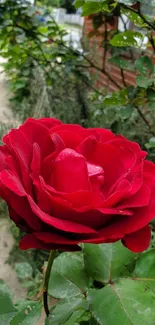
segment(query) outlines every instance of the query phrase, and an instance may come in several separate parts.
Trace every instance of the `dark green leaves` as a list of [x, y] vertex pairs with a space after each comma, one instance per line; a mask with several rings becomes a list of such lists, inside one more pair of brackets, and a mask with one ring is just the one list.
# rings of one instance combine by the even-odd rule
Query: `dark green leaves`
[[87, 300], [89, 304], [89, 308], [91, 313], [98, 324], [118, 325], [142, 325], [140, 324], [154, 325], [155, 313], [155, 249], [150, 250], [143, 253], [137, 257], [137, 255], [129, 251], [119, 243], [112, 244], [104, 244], [96, 246], [94, 245], [85, 245], [84, 251], [85, 257], [85, 262], [87, 270], [94, 280], [101, 282], [105, 285], [102, 289], [89, 289]]
[[16, 312], [16, 308], [14, 306], [9, 293], [7, 286], [2, 282], [0, 282], [0, 324], [3, 325], [8, 325], [10, 324], [10, 320], [12, 319]]
[[148, 142], [148, 143], [145, 144], [145, 147], [148, 149], [152, 148], [153, 150], [155, 147], [155, 137], [151, 137]]
[[154, 71], [154, 65], [151, 59], [147, 56], [140, 56], [135, 62], [135, 67], [137, 71], [140, 75], [139, 74], [136, 78], [136, 82], [137, 86], [141, 87], [146, 89], [154, 83], [153, 73]]
[[88, 244], [84, 246], [84, 250], [85, 264], [88, 274], [90, 274], [94, 280], [105, 283], [115, 280], [121, 276], [123, 274], [128, 274], [127, 265], [134, 260], [135, 256], [136, 255], [124, 247], [121, 243], [122, 242], [118, 242], [114, 244], [102, 244], [98, 245]]
[[11, 325], [35, 325], [39, 319], [41, 315], [41, 309], [42, 307], [40, 303], [41, 302], [25, 301], [19, 305], [19, 310], [11, 321], [10, 324]]
[[139, 73], [140, 73], [146, 76], [147, 75], [152, 73], [154, 69], [154, 65], [151, 59], [152, 58], [150, 58], [147, 56], [142, 56], [136, 60], [135, 63], [135, 67]]
[[120, 107], [120, 108], [119, 112], [121, 117], [123, 118], [121, 119], [126, 119], [130, 117], [134, 109], [134, 106], [132, 104], [128, 104], [128, 105]]
[[86, 316], [86, 311], [88, 310], [88, 306], [87, 302], [83, 299], [79, 298], [76, 299], [74, 298], [70, 299], [63, 300], [61, 303], [59, 303], [54, 307], [51, 309], [51, 314], [47, 322], [47, 325], [70, 325], [74, 325], [76, 324], [84, 318], [88, 319], [88, 316]]
[[148, 79], [143, 76], [144, 75], [140, 75], [136, 77], [136, 83], [138, 87], [139, 85], [139, 87], [147, 89], [151, 84], [152, 86], [153, 80], [152, 79]]
[[56, 298], [63, 299], [58, 303], [51, 309], [51, 314], [47, 323], [49, 325], [54, 323], [54, 325], [72, 325], [79, 324], [80, 321], [89, 319], [88, 314], [88, 306], [85, 297], [86, 293], [91, 282], [88, 276], [84, 267], [83, 253], [63, 253], [56, 258], [54, 262], [53, 267], [50, 278], [49, 287], [49, 294]]
[[103, 104], [106, 106], [113, 106], [115, 107], [124, 105], [128, 103], [128, 100], [127, 89], [123, 89], [123, 90], [115, 92], [114, 92], [111, 94], [110, 94], [104, 99]]
[[83, 6], [85, 2], [85, 0], [76, 0], [75, 4], [74, 5], [76, 9], [77, 9]]
[[32, 278], [33, 270], [30, 264], [26, 262], [22, 262], [24, 263], [16, 263], [15, 265], [15, 269], [20, 280], [26, 279], [30, 279]]
[[82, 16], [87, 16], [104, 11], [106, 12], [110, 12], [117, 4], [115, 4], [115, 3], [111, 5], [108, 0], [94, 1], [76, 0], [75, 4], [75, 8], [83, 7], [82, 8]]
[[[151, 249], [141, 254], [137, 261], [136, 266], [134, 272], [134, 276], [140, 278], [150, 278], [150, 280], [154, 281], [154, 287], [155, 285], [155, 249]], [[155, 142], [155, 137], [154, 140]]]
[[89, 282], [89, 280], [86, 274], [84, 267], [83, 256], [79, 253], [73, 253], [75, 254], [68, 253], [64, 253], [59, 256], [59, 257], [55, 259], [52, 270], [50, 278], [49, 287], [49, 294], [53, 296], [55, 298], [62, 298], [60, 299], [75, 297], [80, 297], [87, 290]]
[[125, 69], [130, 71], [134, 70], [134, 68], [130, 61], [122, 59], [120, 56], [115, 56], [109, 59], [110, 64], [111, 63], [114, 64], [121, 69]]
[[148, 88], [147, 91], [147, 97], [149, 101], [154, 102], [155, 100], [155, 90], [151, 88]]
[[35, 325], [39, 319], [40, 318], [42, 306], [41, 306], [40, 302], [26, 301], [22, 301], [18, 304], [14, 305], [10, 296], [10, 294], [7, 287], [4, 283], [0, 282], [0, 325]]
[[155, 295], [150, 289], [145, 287], [145, 284], [140, 281], [129, 279], [122, 279], [117, 282], [102, 289], [98, 290], [90, 290], [88, 296], [88, 301], [90, 309], [92, 314], [99, 324], [116, 325], [116, 324], [123, 325], [140, 325], [145, 324], [150, 325], [154, 325], [155, 315]]

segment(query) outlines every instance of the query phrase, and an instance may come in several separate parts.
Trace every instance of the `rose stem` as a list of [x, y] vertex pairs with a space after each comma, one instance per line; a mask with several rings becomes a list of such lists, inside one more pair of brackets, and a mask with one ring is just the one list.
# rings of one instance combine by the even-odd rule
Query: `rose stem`
[[48, 287], [49, 281], [51, 270], [54, 260], [56, 252], [57, 251], [51, 250], [49, 257], [46, 271], [44, 280], [43, 293], [43, 297], [44, 309], [47, 316], [48, 318], [50, 311], [49, 313], [48, 300]]

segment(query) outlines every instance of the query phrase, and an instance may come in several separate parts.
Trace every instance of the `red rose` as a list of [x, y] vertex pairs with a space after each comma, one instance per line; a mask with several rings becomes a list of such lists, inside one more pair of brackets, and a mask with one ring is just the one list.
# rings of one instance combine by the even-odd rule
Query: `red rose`
[[58, 120], [50, 118], [43, 118], [38, 120], [29, 119], [18, 129], [14, 129], [3, 138], [4, 146], [0, 146], [0, 194], [8, 204], [11, 219], [27, 234], [23, 237], [20, 243], [20, 249], [26, 249], [31, 248], [76, 250], [80, 242], [95, 243], [114, 242], [121, 239], [124, 245], [136, 252], [142, 251], [148, 247], [150, 240], [150, 229], [148, 224], [155, 214], [155, 164], [145, 160], [146, 152], [142, 151], [137, 143], [132, 142], [121, 136], [116, 136], [110, 131], [106, 129], [85, 129], [78, 125], [71, 125], [63, 124]]

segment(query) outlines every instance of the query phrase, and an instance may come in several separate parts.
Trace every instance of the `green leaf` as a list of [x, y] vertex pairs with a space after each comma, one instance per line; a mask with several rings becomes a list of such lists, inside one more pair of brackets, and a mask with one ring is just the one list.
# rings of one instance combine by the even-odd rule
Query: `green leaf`
[[78, 298], [76, 299], [72, 298], [71, 300], [67, 299], [62, 301], [55, 306], [51, 309], [51, 313], [48, 319], [47, 324], [50, 325], [75, 325], [83, 315], [84, 315], [88, 308], [87, 303], [84, 299]]
[[0, 285], [0, 325], [10, 325], [10, 321], [14, 316], [17, 310], [16, 309], [14, 306], [9, 293], [7, 285], [5, 285], [1, 280]]
[[90, 311], [99, 324], [101, 325], [105, 324], [110, 325], [117, 325], [115, 324], [124, 325], [143, 325], [141, 324], [150, 325], [155, 325], [155, 295], [148, 287], [147, 291], [145, 285], [143, 282], [130, 279], [123, 279], [112, 285], [109, 285], [104, 288], [99, 290], [91, 289], [89, 291], [88, 298], [88, 302], [90, 307]]
[[76, 0], [76, 2], [74, 4], [75, 8], [77, 9], [83, 6], [85, 2], [85, 0]]
[[98, 13], [103, 11], [110, 12], [116, 5], [114, 4], [110, 6], [108, 1], [106, 0], [102, 0], [100, 1], [85, 1], [84, 5], [82, 7], [82, 16], [88, 16], [92, 14]]
[[121, 69], [125, 69], [131, 71], [135, 70], [134, 69], [133, 66], [130, 62], [123, 59], [119, 56], [115, 56], [113, 57], [108, 60], [110, 63], [114, 64]]
[[121, 107], [119, 113], [121, 117], [121, 118], [126, 119], [130, 117], [134, 109], [134, 106], [131, 104], [127, 104], [129, 105], [123, 106]]
[[48, 28], [45, 26], [39, 26], [38, 28], [38, 32], [45, 35], [48, 33]]
[[121, 13], [126, 15], [127, 16], [129, 20], [133, 22], [135, 26], [142, 27], [148, 26], [146, 25], [148, 24], [144, 23], [144, 20], [140, 17], [138, 13], [130, 10], [131, 9], [127, 9], [123, 8], [122, 10], [121, 8]]
[[143, 56], [139, 58], [135, 61], [135, 67], [138, 71], [139, 72], [145, 75], [146, 77], [146, 74], [151, 74], [153, 72], [154, 68], [154, 66], [152, 60], [147, 56]]
[[127, 269], [126, 265], [133, 261], [136, 255], [124, 247], [121, 243], [122, 242], [116, 242], [118, 243], [110, 244], [102, 244], [98, 245], [90, 244], [85, 244], [84, 247], [84, 257], [86, 269], [88, 273], [94, 279], [100, 282], [106, 283], [112, 280], [116, 280], [119, 276], [125, 275], [129, 273]]
[[147, 89], [147, 96], [149, 101], [154, 102], [155, 100], [155, 90], [151, 88]]
[[[154, 279], [154, 286], [155, 284], [155, 249], [151, 249], [141, 254], [137, 260], [134, 272], [134, 276], [140, 278], [152, 278], [152, 282]], [[155, 138], [153, 138], [154, 140], [154, 145], [155, 143]]]
[[148, 79], [142, 75], [140, 75], [136, 77], [136, 83], [138, 87], [139, 85], [139, 87], [147, 89], [151, 84], [152, 86], [153, 80], [152, 79]]
[[23, 309], [21, 310], [16, 314], [12, 320], [11, 319], [10, 325], [19, 325], [17, 324], [24, 325], [35, 325], [39, 319], [41, 315], [41, 311], [42, 307], [40, 303], [41, 302], [26, 301], [19, 307]]
[[15, 269], [20, 280], [22, 280], [28, 278], [32, 278], [33, 272], [32, 266], [28, 263], [26, 262], [22, 262], [24, 263], [16, 263], [15, 265]]
[[92, 14], [97, 13], [101, 11], [101, 4], [98, 2], [92, 2], [94, 1], [90, 2], [89, 1], [85, 3], [82, 7], [82, 16], [88, 16]]
[[144, 35], [139, 32], [133, 31], [127, 31], [120, 33], [116, 35], [110, 40], [110, 44], [117, 47], [124, 47], [128, 46], [135, 47], [139, 48], [141, 45], [142, 41], [144, 37]]
[[154, 148], [155, 148], [155, 137], [151, 137], [149, 140], [149, 142], [145, 144], [145, 146], [147, 149]]
[[16, 81], [12, 83], [12, 90], [21, 89], [21, 88], [25, 88], [26, 84], [26, 81], [21, 79], [20, 79], [16, 80]]
[[123, 105], [127, 104], [128, 100], [127, 89], [123, 90], [114, 92], [106, 97], [103, 102], [104, 105], [107, 106], [114, 106], [114, 107]]
[[63, 298], [61, 299], [68, 298], [77, 296], [81, 296], [87, 289], [89, 284], [89, 280], [85, 272], [84, 268], [84, 264], [83, 257], [82, 253], [63, 253], [55, 259], [50, 277], [49, 284], [49, 294], [55, 298]]

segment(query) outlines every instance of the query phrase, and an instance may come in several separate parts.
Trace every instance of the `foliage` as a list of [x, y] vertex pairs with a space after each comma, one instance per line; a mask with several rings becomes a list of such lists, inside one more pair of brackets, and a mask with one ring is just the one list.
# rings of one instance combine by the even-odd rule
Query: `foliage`
[[67, 13], [73, 13], [75, 12], [75, 8], [72, 0], [45, 0], [43, 1], [45, 5], [53, 7], [62, 8], [66, 9]]
[[12, 325], [23, 324], [23, 325], [27, 323], [28, 324], [34, 325], [39, 320], [41, 313], [41, 306], [40, 302], [35, 302], [26, 300], [18, 303], [14, 305], [7, 287], [2, 281], [0, 284], [0, 301], [1, 299], [0, 309], [1, 325]]
[[[10, 100], [14, 111], [18, 119], [24, 119], [30, 116], [34, 116], [38, 117], [42, 115], [48, 116], [55, 115], [67, 121], [71, 120], [79, 122], [88, 118], [88, 109], [86, 103], [88, 78], [81, 68], [81, 62], [82, 58], [74, 51], [71, 44], [67, 46], [63, 39], [66, 32], [56, 24], [52, 16], [51, 8], [40, 6], [39, 8], [24, 4], [22, 7], [18, 1], [6, 0], [0, 7], [0, 22], [1, 26], [0, 35], [0, 43], [1, 55], [7, 59], [7, 62], [3, 65], [7, 74], [12, 94]], [[83, 87], [86, 91], [86, 96], [83, 95]], [[64, 108], [62, 111], [62, 102]]]
[[[119, 243], [113, 244], [108, 244], [94, 245], [86, 244], [83, 248], [83, 252], [79, 253], [63, 253], [55, 260], [51, 274], [49, 286], [49, 293], [52, 297], [61, 299], [61, 301], [51, 308], [51, 314], [46, 324], [52, 324], [53, 320], [57, 325], [80, 324], [103, 324], [106, 322], [111, 325], [118, 323], [121, 325], [128, 324], [139, 324], [144, 321], [148, 325], [153, 325], [155, 314], [154, 308], [155, 278], [153, 269], [155, 252], [151, 249], [146, 252], [139, 255], [130, 252]], [[56, 286], [60, 290], [55, 290]], [[61, 291], [59, 287], [61, 283]]]
[[[77, 253], [63, 253], [55, 259], [51, 273], [48, 292], [56, 300], [52, 302], [49, 316], [46, 320], [46, 325], [54, 324], [57, 325], [94, 324], [92, 325], [108, 323], [106, 324], [115, 325], [117, 321], [118, 325], [130, 324], [134, 324], [138, 325], [142, 323], [149, 325], [154, 325], [155, 311], [155, 284], [154, 263], [155, 249], [150, 249], [144, 253], [138, 254], [131, 253], [119, 242], [112, 244], [102, 244], [98, 245], [88, 244], [84, 245], [82, 251]], [[0, 285], [0, 295], [2, 302], [0, 310], [1, 317], [5, 319], [5, 324], [17, 325], [19, 323], [32, 325], [36, 323], [40, 316], [41, 304], [39, 296], [36, 302], [28, 301], [22, 301], [14, 306], [9, 295], [8, 290], [2, 282]], [[32, 269], [27, 265], [18, 265], [18, 270], [22, 279], [25, 272], [29, 278], [32, 274]]]
[[[101, 61], [96, 50], [93, 54], [95, 61], [95, 68], [101, 73], [106, 73], [107, 78], [118, 90], [111, 94], [101, 96], [97, 94], [91, 94], [97, 109], [90, 112], [93, 119], [93, 125], [98, 125], [99, 121], [103, 121], [101, 125], [112, 128], [117, 133], [122, 133], [132, 139], [136, 140], [144, 147], [148, 149], [151, 159], [154, 159], [154, 143], [150, 138], [154, 137], [155, 131], [154, 109], [155, 105], [154, 96], [155, 86], [154, 63], [152, 56], [155, 52], [154, 35], [155, 26], [154, 25], [154, 19], [149, 14], [155, 10], [154, 2], [140, 1], [123, 0], [117, 1], [84, 1], [77, 0], [75, 4], [77, 8], [82, 7], [84, 17], [89, 16], [93, 23], [94, 28], [90, 34], [90, 38], [95, 37], [101, 40], [101, 48], [104, 48], [103, 57], [103, 66], [96, 63]], [[111, 78], [106, 67], [108, 62], [120, 69], [116, 71], [120, 74], [119, 83]], [[136, 80], [136, 85], [131, 86], [126, 71], [133, 71], [137, 75]], [[124, 31], [120, 30], [118, 22], [122, 24]], [[133, 26], [132, 31], [128, 24], [132, 22]], [[122, 90], [127, 94], [122, 97]], [[150, 12], [146, 8], [150, 5]], [[106, 32], [101, 31], [104, 26]]]

